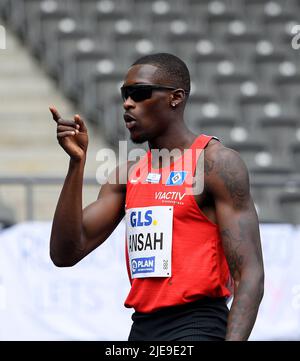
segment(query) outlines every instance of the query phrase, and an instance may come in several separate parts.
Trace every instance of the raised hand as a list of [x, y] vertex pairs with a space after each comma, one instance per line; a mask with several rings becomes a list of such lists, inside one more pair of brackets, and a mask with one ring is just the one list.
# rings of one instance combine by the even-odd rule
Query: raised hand
[[59, 113], [55, 107], [51, 106], [49, 108], [52, 114], [54, 120], [57, 124], [57, 139], [62, 148], [64, 149], [71, 159], [76, 161], [80, 161], [85, 159], [88, 145], [88, 136], [87, 129], [81, 117], [77, 113], [74, 117], [74, 120], [70, 120], [62, 119]]

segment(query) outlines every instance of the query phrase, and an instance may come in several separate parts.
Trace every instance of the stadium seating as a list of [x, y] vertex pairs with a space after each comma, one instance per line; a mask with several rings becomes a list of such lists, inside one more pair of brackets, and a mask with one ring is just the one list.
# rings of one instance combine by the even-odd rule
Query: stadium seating
[[279, 203], [282, 209], [282, 220], [288, 223], [296, 224], [300, 224], [300, 194], [299, 190], [300, 189], [296, 190], [295, 189], [290, 191], [285, 191], [279, 195], [278, 200], [279, 198]]
[[[148, 53], [162, 51], [174, 53], [185, 60], [191, 72], [192, 90], [185, 114], [186, 121], [193, 131], [217, 135], [224, 144], [240, 152], [249, 168], [253, 194], [261, 220], [272, 222], [284, 220], [297, 221], [300, 212], [286, 212], [286, 208], [299, 209], [299, 183], [294, 192], [282, 191], [291, 178], [300, 173], [300, 122], [299, 118], [300, 98], [299, 94], [300, 78], [300, 49], [293, 49], [291, 42], [294, 35], [292, 31], [299, 18], [300, 2], [296, 0], [277, 1], [263, 0], [164, 0], [160, 1], [150, 0], [1, 0], [0, 15], [42, 62], [51, 76], [57, 79], [61, 88], [84, 112], [89, 120], [98, 125], [111, 143], [115, 145], [120, 138], [126, 139], [128, 135], [123, 125], [121, 100], [119, 91], [126, 69], [137, 58]], [[279, 181], [275, 186], [273, 180]]]

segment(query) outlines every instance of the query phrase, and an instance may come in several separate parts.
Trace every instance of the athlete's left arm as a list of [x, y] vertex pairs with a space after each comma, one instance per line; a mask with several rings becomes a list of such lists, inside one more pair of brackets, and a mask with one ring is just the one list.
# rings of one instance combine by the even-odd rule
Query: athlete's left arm
[[205, 184], [215, 200], [216, 215], [225, 254], [235, 286], [233, 302], [229, 313], [226, 340], [247, 340], [255, 323], [259, 306], [263, 296], [264, 284], [264, 272], [260, 238], [258, 218], [250, 192], [248, 170], [238, 153], [220, 144], [215, 144], [205, 151]]

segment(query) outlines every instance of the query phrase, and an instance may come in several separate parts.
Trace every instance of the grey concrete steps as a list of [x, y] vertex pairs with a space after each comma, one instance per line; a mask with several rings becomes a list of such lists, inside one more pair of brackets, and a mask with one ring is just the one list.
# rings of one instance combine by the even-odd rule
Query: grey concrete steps
[[17, 99], [8, 98], [10, 99], [1, 99], [1, 109], [3, 112], [7, 112], [11, 109], [14, 109], [14, 112], [21, 114], [27, 113], [36, 114], [40, 114], [44, 116], [44, 118], [48, 111], [48, 107], [52, 104], [55, 104], [59, 110], [60, 109], [61, 113], [69, 111], [64, 104], [56, 104], [59, 102], [53, 102], [53, 97], [47, 101], [42, 102], [37, 98], [33, 98], [35, 99], [29, 98], [24, 97], [20, 99], [16, 98]]
[[[61, 176], [65, 176], [67, 172], [69, 162], [69, 158], [58, 145], [56, 154], [53, 150], [48, 148], [43, 149], [33, 152], [22, 147], [17, 150], [11, 151], [12, 148], [8, 148], [7, 152], [1, 151], [1, 159], [3, 156], [5, 160], [0, 162], [0, 174], [8, 176], [55, 176], [53, 177]], [[91, 177], [95, 177], [97, 168], [100, 163], [96, 161], [96, 157], [90, 151], [85, 168], [85, 176]]]
[[36, 65], [31, 63], [32, 62], [28, 59], [22, 59], [22, 56], [18, 59], [18, 63], [15, 62], [16, 58], [18, 58], [18, 53], [16, 53], [16, 55], [11, 56], [1, 55], [0, 58], [0, 65], [4, 74], [4, 76], [12, 76], [16, 74], [19, 74], [25, 71], [34, 74], [34, 73], [36, 69]]
[[[66, 177], [69, 161], [69, 157], [59, 145], [56, 138], [56, 125], [48, 108], [52, 105], [56, 106], [63, 117], [67, 119], [73, 119], [74, 114], [80, 113], [63, 95], [52, 80], [46, 74], [24, 47], [7, 28], [7, 49], [0, 52], [0, 176], [21, 176], [28, 177], [33, 176]], [[61, 190], [61, 185], [56, 185], [51, 192], [39, 185], [34, 198], [36, 219], [52, 219], [58, 197]], [[15, 209], [18, 221], [25, 220], [25, 205], [26, 195], [23, 186], [0, 185], [0, 199]], [[107, 147], [105, 140], [87, 124], [89, 132], [89, 148], [85, 171], [85, 176], [95, 178], [98, 165], [96, 159], [96, 154], [99, 149]], [[87, 191], [89, 195], [89, 203], [96, 199], [100, 186], [94, 192]]]
[[41, 81], [39, 77], [34, 78], [30, 77], [20, 77], [16, 77], [15, 83], [10, 76], [9, 81], [4, 82], [2, 77], [0, 85], [0, 92], [1, 100], [3, 95], [17, 96], [22, 95], [33, 95], [46, 94], [49, 96], [48, 92], [53, 91], [53, 86], [49, 82]]

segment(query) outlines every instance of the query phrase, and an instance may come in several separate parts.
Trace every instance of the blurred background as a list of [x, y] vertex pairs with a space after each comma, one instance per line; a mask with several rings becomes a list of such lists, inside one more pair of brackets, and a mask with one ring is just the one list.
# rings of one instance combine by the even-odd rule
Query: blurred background
[[186, 61], [191, 73], [192, 91], [185, 114], [186, 122], [193, 131], [217, 136], [226, 145], [240, 152], [249, 169], [252, 193], [260, 221], [266, 271], [266, 288], [265, 295], [251, 339], [274, 340], [300, 339], [300, 281], [299, 277], [300, 245], [300, 95], [300, 0], [162, 0], [0, 0], [0, 237], [0, 339], [100, 339], [105, 340], [126, 339], [129, 331], [131, 311], [124, 309], [123, 302], [129, 288], [123, 255], [124, 245], [124, 226], [123, 222], [101, 248], [70, 270], [56, 269], [49, 260], [48, 249], [51, 221], [68, 166], [68, 157], [57, 144], [55, 124], [48, 109], [50, 105], [55, 105], [63, 117], [72, 118], [77, 112], [86, 119], [90, 140], [85, 176], [84, 205], [96, 200], [100, 186], [96, 181], [97, 151], [104, 148], [117, 149], [119, 140], [128, 140], [128, 134], [123, 124], [121, 99], [119, 91], [125, 73], [132, 62], [147, 53], [170, 52]]

